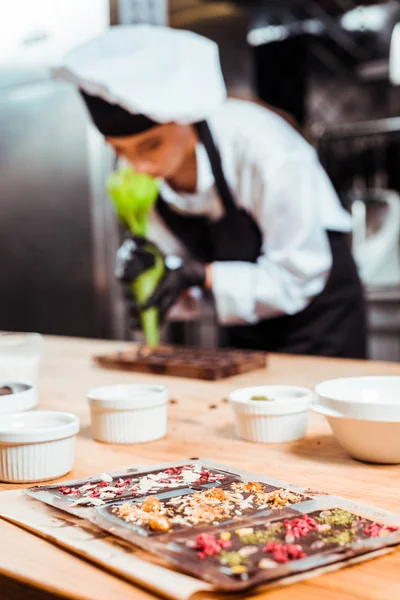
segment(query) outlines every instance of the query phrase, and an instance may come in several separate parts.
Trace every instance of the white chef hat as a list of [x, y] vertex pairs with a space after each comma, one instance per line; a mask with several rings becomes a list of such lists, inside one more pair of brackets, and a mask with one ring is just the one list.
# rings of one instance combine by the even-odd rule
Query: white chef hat
[[214, 42], [191, 32], [158, 26], [144, 25], [112, 26], [106, 34], [88, 42], [69, 53], [60, 67], [52, 71], [55, 76], [73, 83], [81, 90], [95, 124], [104, 135], [129, 135], [143, 131], [156, 124], [174, 122], [183, 124], [194, 123], [204, 120], [223, 103], [226, 97], [226, 91], [220, 65], [218, 47]]

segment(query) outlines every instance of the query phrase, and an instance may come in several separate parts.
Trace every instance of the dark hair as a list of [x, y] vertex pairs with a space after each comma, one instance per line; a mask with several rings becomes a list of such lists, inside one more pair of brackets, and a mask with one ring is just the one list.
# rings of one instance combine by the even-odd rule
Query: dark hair
[[93, 122], [100, 132], [105, 136], [116, 137], [134, 135], [146, 131], [160, 124], [141, 114], [133, 114], [117, 104], [112, 104], [96, 96], [89, 95], [82, 90], [80, 90]]

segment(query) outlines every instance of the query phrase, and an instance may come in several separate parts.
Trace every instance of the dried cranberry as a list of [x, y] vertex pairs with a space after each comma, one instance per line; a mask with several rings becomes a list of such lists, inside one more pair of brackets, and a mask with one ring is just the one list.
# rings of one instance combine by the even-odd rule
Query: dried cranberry
[[200, 558], [199, 554], [204, 555], [204, 559], [207, 556], [214, 556], [220, 553], [221, 549], [222, 549], [221, 540], [217, 540], [215, 536], [210, 534], [203, 533], [196, 537], [196, 550], [198, 550], [197, 554]]
[[300, 545], [286, 544], [270, 542], [265, 545], [262, 552], [268, 553], [272, 553], [274, 560], [279, 563], [285, 563], [291, 560], [297, 560], [306, 557], [306, 555]]
[[398, 528], [396, 527], [387, 526], [379, 523], [374, 522], [367, 525], [364, 529], [364, 533], [370, 537], [379, 537], [382, 530], [384, 530], [390, 533], [395, 532], [393, 531], [398, 531]]

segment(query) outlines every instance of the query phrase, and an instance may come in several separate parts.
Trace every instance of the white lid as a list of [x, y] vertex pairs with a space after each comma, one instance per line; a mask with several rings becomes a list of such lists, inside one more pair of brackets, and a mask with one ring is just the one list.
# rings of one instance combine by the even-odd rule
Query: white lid
[[[269, 386], [261, 386], [242, 388], [236, 390], [230, 394], [230, 402], [237, 408], [241, 407], [245, 410], [251, 409], [252, 414], [287, 414], [301, 412], [308, 410], [311, 404], [312, 398], [312, 391], [307, 388], [293, 386], [275, 385]], [[270, 400], [251, 400], [255, 396], [266, 397]]]
[[88, 397], [89, 404], [96, 409], [118, 410], [141, 409], [152, 408], [166, 403], [168, 399], [168, 391], [166, 387], [161, 385], [122, 384], [121, 384], [97, 388], [89, 392]]
[[37, 396], [36, 389], [32, 386], [26, 383], [20, 382], [0, 381], [0, 388], [5, 387], [10, 387], [13, 393], [8, 395], [0, 396], [0, 415], [3, 414], [18, 413], [16, 412], [26, 411], [35, 407], [37, 403]]
[[29, 411], [29, 412], [0, 416], [0, 443], [32, 443], [53, 441], [70, 437], [77, 434], [79, 430], [79, 421], [78, 417], [70, 413], [47, 411]]

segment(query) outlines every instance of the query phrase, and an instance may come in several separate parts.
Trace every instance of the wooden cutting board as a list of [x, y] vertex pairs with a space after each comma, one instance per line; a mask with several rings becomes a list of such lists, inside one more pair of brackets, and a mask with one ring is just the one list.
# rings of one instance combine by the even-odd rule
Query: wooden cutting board
[[94, 357], [94, 361], [101, 367], [175, 376], [208, 380], [216, 380], [259, 369], [266, 368], [267, 358], [265, 353], [261, 352], [242, 350], [218, 349], [207, 349], [182, 346], [164, 345], [153, 348], [146, 346], [135, 347], [119, 352]]

